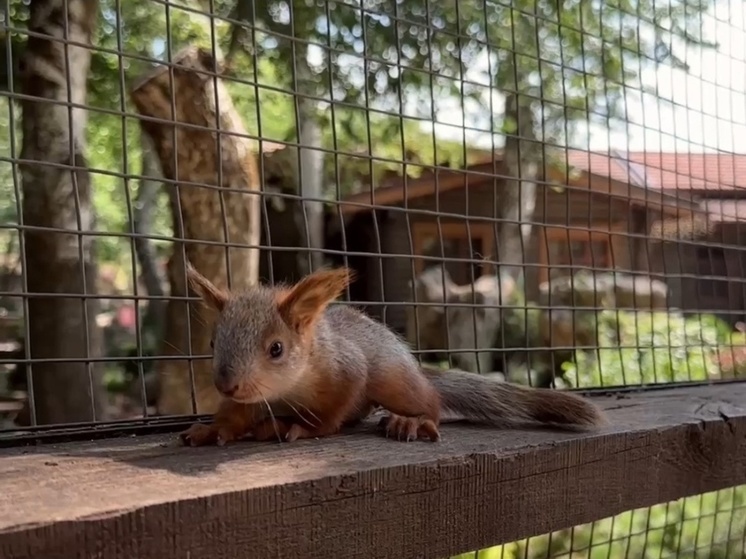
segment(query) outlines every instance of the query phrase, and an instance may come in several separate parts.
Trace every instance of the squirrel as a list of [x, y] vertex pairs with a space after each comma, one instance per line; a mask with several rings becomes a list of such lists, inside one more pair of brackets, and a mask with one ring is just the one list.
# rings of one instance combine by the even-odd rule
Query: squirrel
[[334, 435], [346, 426], [355, 425], [381, 406], [387, 413], [377, 425], [387, 437], [403, 441], [419, 439], [438, 441], [441, 413], [451, 413], [472, 422], [498, 426], [523, 421], [582, 427], [596, 427], [607, 423], [603, 412], [591, 402], [575, 394], [550, 389], [530, 388], [489, 379], [469, 372], [423, 368], [399, 335], [363, 312], [346, 305], [331, 305], [354, 279], [354, 271], [344, 267], [315, 271], [289, 287], [258, 285], [237, 294], [218, 288], [187, 263], [187, 282], [203, 301], [219, 312], [210, 345], [213, 351], [213, 379], [216, 388], [224, 397], [210, 424], [196, 423], [179, 435], [183, 443], [193, 446], [228, 443], [250, 435], [260, 441], [275, 439], [290, 441]]

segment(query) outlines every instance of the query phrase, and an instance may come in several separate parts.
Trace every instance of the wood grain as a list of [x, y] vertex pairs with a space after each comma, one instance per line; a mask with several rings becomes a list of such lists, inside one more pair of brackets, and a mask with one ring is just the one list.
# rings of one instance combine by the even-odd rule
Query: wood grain
[[459, 425], [445, 426], [441, 443], [398, 443], [377, 437], [363, 428], [337, 437], [286, 444], [243, 442], [221, 448], [186, 448], [176, 445], [173, 436], [150, 436], [4, 450], [0, 451], [0, 474], [4, 493], [0, 505], [0, 558], [194, 558], [437, 558], [555, 530], [685, 496], [746, 483], [746, 383], [634, 394], [596, 397], [610, 417], [611, 425], [599, 433], [573, 433], [535, 429], [498, 430]]

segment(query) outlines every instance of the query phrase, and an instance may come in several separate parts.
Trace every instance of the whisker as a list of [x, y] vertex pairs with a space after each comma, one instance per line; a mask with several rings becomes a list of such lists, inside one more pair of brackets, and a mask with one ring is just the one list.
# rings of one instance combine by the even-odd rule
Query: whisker
[[202, 326], [207, 326], [207, 324], [203, 317], [199, 311], [200, 310], [195, 310], [194, 314], [193, 315], [194, 320]]
[[[295, 405], [301, 407], [309, 413], [319, 423], [313, 427], [319, 427], [322, 423], [321, 418], [317, 415], [307, 406], [301, 403], [296, 400]], [[284, 402], [292, 408], [295, 409], [286, 399]], [[310, 425], [314, 425], [304, 417], [303, 420], [307, 422]]]
[[278, 440], [281, 444], [282, 440], [279, 432], [276, 420], [271, 407], [269, 403], [259, 388], [257, 386], [257, 391], [264, 402], [270, 415], [275, 433], [277, 436]]
[[168, 346], [175, 350], [180, 355], [187, 356], [187, 354], [185, 353], [179, 348], [165, 339], [162, 339], [163, 343]]
[[[310, 421], [304, 416], [300, 412], [292, 403], [284, 398], [281, 399], [295, 412], [297, 416], [310, 426], [316, 428], [320, 426], [315, 424]], [[299, 402], [298, 405], [302, 405]]]
[[296, 401], [295, 403], [300, 406], [302, 407], [310, 414], [321, 424], [322, 422], [320, 418], [309, 408], [301, 403]]

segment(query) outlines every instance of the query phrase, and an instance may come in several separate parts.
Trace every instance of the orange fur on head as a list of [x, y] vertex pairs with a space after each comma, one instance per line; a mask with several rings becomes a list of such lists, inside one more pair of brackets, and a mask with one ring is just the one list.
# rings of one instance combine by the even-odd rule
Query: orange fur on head
[[354, 272], [347, 268], [343, 267], [329, 270], [319, 270], [301, 279], [281, 300], [278, 304], [279, 313], [289, 326], [300, 333], [308, 330], [317, 320], [331, 302], [341, 295], [344, 290], [354, 279]]
[[187, 261], [186, 266], [188, 284], [207, 304], [218, 311], [222, 311], [229, 297], [228, 293], [218, 288], [211, 282], [197, 271], [190, 262]]

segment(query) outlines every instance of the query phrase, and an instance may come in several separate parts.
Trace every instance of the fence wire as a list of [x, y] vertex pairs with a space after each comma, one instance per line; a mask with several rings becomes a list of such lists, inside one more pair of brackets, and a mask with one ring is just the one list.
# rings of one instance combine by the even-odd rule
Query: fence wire
[[[358, 274], [341, 303], [359, 306], [406, 338], [421, 361], [535, 386], [588, 390], [646, 390], [672, 386], [741, 381], [746, 370], [746, 252], [744, 242], [746, 159], [739, 141], [746, 131], [746, 22], [742, 3], [729, 0], [554, 2], [542, 0], [439, 2], [424, 0], [227, 1], [5, 0], [1, 21], [0, 91], [0, 440], [5, 444], [72, 433], [108, 435], [118, 430], [165, 430], [214, 410], [217, 394], [211, 382], [212, 315], [186, 287], [186, 260], [219, 287], [240, 291], [256, 284], [292, 283], [319, 267], [347, 265]], [[640, 556], [741, 557], [744, 549], [743, 488], [624, 515], [499, 550], [500, 557]]]

